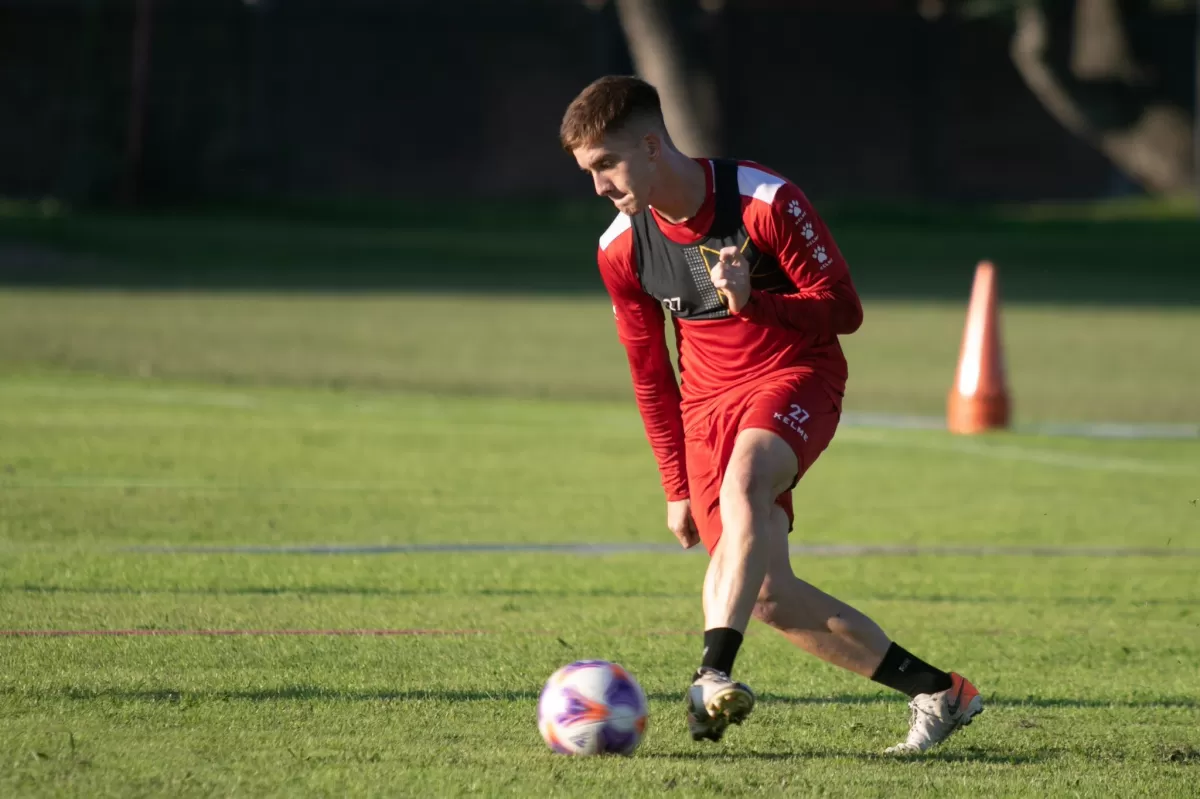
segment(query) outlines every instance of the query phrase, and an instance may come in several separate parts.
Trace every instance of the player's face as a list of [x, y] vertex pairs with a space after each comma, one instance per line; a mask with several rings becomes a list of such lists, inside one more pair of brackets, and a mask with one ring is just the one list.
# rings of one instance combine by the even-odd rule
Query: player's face
[[596, 194], [610, 199], [618, 211], [630, 215], [637, 214], [649, 206], [654, 168], [655, 146], [645, 139], [633, 139], [622, 137], [607, 137], [595, 146], [579, 148], [573, 152], [580, 168], [592, 175]]

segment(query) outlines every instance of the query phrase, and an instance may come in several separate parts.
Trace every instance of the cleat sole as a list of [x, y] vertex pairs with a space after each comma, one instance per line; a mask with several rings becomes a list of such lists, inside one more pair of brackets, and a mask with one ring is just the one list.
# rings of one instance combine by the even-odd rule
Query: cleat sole
[[718, 694], [711, 699], [706, 708], [713, 719], [722, 718], [729, 724], [741, 725], [753, 710], [754, 700], [750, 694], [738, 688], [731, 688]]

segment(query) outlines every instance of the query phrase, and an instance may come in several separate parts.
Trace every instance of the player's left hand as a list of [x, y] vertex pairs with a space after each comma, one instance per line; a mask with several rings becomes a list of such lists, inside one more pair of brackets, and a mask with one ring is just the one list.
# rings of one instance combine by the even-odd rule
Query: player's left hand
[[690, 499], [667, 501], [667, 526], [675, 536], [683, 548], [688, 549], [699, 543], [699, 535], [690, 510]]
[[710, 277], [715, 288], [724, 296], [726, 304], [732, 314], [738, 314], [749, 302], [751, 290], [749, 278], [749, 267], [740, 249], [735, 246], [729, 246], [720, 250], [718, 264], [711, 270]]

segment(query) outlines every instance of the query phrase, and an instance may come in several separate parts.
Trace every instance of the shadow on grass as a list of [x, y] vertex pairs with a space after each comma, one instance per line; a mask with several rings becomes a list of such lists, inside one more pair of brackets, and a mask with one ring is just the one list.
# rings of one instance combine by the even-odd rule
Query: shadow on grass
[[[290, 685], [272, 688], [220, 690], [99, 688], [69, 687], [52, 691], [0, 689], [0, 694], [44, 698], [61, 698], [85, 701], [103, 700], [145, 702], [245, 701], [250, 702], [311, 701], [358, 702], [403, 702], [424, 701], [453, 703], [495, 702], [537, 702], [538, 690], [457, 690], [435, 689], [383, 690], [342, 689], [312, 685]], [[991, 697], [985, 699], [987, 707], [1061, 709], [1093, 709], [1200, 708], [1200, 699], [1193, 697], [1164, 697], [1142, 699], [1097, 699], [1054, 697]], [[818, 696], [800, 696], [766, 693], [758, 697], [761, 705], [807, 706], [840, 706], [903, 705], [906, 700], [900, 695], [837, 694]], [[681, 692], [647, 692], [650, 701], [682, 704]]]
[[848, 759], [868, 763], [926, 763], [930, 762], [953, 763], [980, 763], [1010, 765], [1020, 765], [1041, 763], [1054, 758], [1056, 753], [1050, 751], [1033, 754], [1026, 753], [1018, 754], [986, 750], [973, 747], [966, 749], [928, 752], [917, 755], [891, 755], [879, 752], [846, 751], [827, 749], [802, 749], [792, 752], [699, 751], [640, 755], [656, 760], [701, 761], [709, 762], [753, 760], [758, 761], [772, 761], [832, 759]]
[[[986, 707], [1065, 709], [1089, 709], [1200, 708], [1200, 699], [1193, 697], [1163, 697], [1148, 699], [1095, 699], [1040, 697], [984, 697]], [[901, 704], [906, 701], [904, 697], [885, 695], [861, 695], [847, 694], [824, 696], [788, 696], [768, 693], [760, 696], [759, 701], [765, 704], [798, 705], [802, 706], [825, 705], [850, 705]]]

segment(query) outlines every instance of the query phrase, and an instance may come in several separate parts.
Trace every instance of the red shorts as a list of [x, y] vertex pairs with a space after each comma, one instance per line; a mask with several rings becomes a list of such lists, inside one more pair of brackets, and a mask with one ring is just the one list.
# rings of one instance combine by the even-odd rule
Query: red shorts
[[790, 531], [794, 518], [791, 490], [831, 442], [840, 419], [840, 398], [824, 380], [808, 372], [783, 376], [732, 390], [702, 410], [690, 412], [685, 420], [685, 456], [692, 515], [705, 548], [711, 556], [720, 538], [722, 529], [719, 502], [721, 485], [739, 431], [758, 427], [774, 432], [790, 445], [798, 460], [798, 470], [791, 487], [775, 500], [788, 516]]

